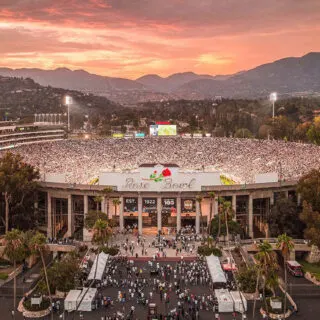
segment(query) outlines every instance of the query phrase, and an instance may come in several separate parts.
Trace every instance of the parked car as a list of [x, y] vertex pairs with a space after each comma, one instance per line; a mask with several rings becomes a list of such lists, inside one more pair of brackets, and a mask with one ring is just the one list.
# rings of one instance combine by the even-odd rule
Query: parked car
[[302, 269], [302, 267], [297, 261], [293, 260], [291, 261], [287, 261], [286, 264], [287, 269], [289, 272], [291, 274], [296, 277], [303, 277], [304, 275]]

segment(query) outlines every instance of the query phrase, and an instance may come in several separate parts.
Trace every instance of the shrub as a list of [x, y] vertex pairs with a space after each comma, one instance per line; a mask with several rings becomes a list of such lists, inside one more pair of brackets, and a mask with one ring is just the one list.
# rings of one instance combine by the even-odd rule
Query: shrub
[[[76, 280], [79, 275], [80, 277], [79, 261], [77, 257], [74, 253], [70, 253], [65, 256], [59, 261], [55, 261], [52, 265], [47, 271], [48, 278], [51, 292], [55, 292], [55, 290], [66, 292], [75, 288], [76, 286]], [[42, 278], [38, 285], [39, 291], [45, 294], [47, 293], [46, 283]]]
[[40, 305], [31, 305], [31, 298], [27, 298], [23, 303], [23, 307], [24, 306], [26, 310], [31, 311], [40, 311], [48, 309], [50, 305], [50, 301], [49, 298], [43, 297]]
[[222, 255], [222, 253], [220, 249], [214, 247], [212, 248], [206, 245], [203, 245], [198, 247], [198, 251], [197, 251], [199, 255], [206, 256], [210, 256], [212, 254], [216, 256], [221, 257]]
[[103, 247], [99, 248], [102, 249], [100, 250], [106, 254], [110, 254], [108, 255], [114, 256], [118, 254], [119, 252], [119, 248], [117, 247]]
[[7, 280], [8, 278], [8, 274], [6, 273], [0, 273], [0, 280]]
[[240, 269], [239, 272], [236, 277], [240, 287], [241, 291], [245, 292], [246, 293], [254, 293], [256, 289], [257, 273], [257, 271], [253, 268], [245, 268], [247, 267]]
[[9, 261], [2, 258], [0, 258], [0, 268], [7, 268], [12, 266], [12, 263]]

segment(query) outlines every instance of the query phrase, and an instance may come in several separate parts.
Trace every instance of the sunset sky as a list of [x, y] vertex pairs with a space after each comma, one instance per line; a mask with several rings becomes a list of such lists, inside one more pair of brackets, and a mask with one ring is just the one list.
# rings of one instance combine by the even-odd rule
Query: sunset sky
[[154, 73], [164, 76], [177, 72], [192, 71], [205, 74], [227, 74], [251, 68], [263, 63], [289, 56], [300, 56], [312, 51], [320, 51], [320, 0], [0, 0], [0, 66], [15, 68], [33, 68], [54, 69], [60, 67], [66, 67], [72, 69], [84, 69], [93, 73], [134, 79], [145, 74]]

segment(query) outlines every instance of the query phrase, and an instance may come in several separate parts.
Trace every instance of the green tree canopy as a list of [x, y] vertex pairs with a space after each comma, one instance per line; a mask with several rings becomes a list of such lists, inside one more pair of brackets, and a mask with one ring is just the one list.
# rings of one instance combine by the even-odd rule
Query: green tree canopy
[[4, 253], [7, 258], [12, 262], [14, 262], [18, 263], [23, 261], [26, 257], [28, 252], [25, 241], [24, 235], [22, 231], [15, 229], [10, 230], [5, 236], [5, 246]]
[[[5, 202], [5, 219], [3, 220], [6, 232], [8, 232], [10, 225], [13, 221], [11, 213], [15, 213], [15, 224], [19, 224], [19, 219], [23, 221], [27, 217], [33, 216], [33, 202], [35, 191], [38, 185], [36, 181], [39, 179], [39, 171], [32, 166], [23, 162], [23, 158], [18, 154], [14, 154], [8, 151], [0, 160], [0, 192], [3, 194]], [[27, 229], [30, 228], [30, 224], [24, 227]]]
[[297, 205], [291, 199], [283, 198], [278, 200], [272, 208], [268, 219], [269, 227], [270, 232], [272, 237], [276, 237], [277, 235], [285, 233], [294, 238], [302, 238], [304, 226], [300, 219]]
[[312, 243], [320, 248], [320, 215], [318, 211], [314, 211], [311, 205], [304, 201], [303, 204], [303, 210], [301, 214], [300, 215], [301, 220], [305, 223], [306, 227], [304, 231], [304, 235], [306, 239], [311, 240]]
[[[240, 224], [237, 222], [233, 220], [229, 220], [228, 222], [229, 234], [232, 235], [236, 235], [238, 234], [243, 235], [243, 230]], [[217, 215], [212, 219], [211, 226], [211, 234], [215, 239], [218, 235], [219, 229], [219, 218]], [[220, 228], [220, 235], [225, 236], [227, 235], [226, 226], [225, 222], [222, 223], [220, 220], [221, 223]]]
[[253, 138], [253, 135], [249, 129], [245, 128], [239, 128], [235, 133], [234, 137], [237, 138]]
[[320, 170], [314, 169], [312, 169], [312, 170], [302, 177], [299, 180], [297, 188], [297, 192], [301, 194], [302, 199], [312, 206], [312, 209], [316, 211], [320, 212]]
[[84, 223], [86, 228], [88, 229], [92, 229], [94, 226], [97, 220], [102, 220], [108, 222], [108, 218], [106, 214], [105, 213], [100, 211], [96, 211], [90, 210], [86, 216]]

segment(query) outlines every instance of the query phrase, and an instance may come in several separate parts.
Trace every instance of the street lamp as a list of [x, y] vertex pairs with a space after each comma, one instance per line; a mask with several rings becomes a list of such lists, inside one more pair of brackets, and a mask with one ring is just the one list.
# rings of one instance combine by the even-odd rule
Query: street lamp
[[271, 101], [273, 105], [272, 117], [274, 120], [275, 114], [275, 101], [277, 101], [277, 94], [278, 93], [274, 92], [270, 94], [270, 101]]
[[68, 122], [68, 131], [70, 131], [70, 113], [69, 108], [72, 103], [72, 97], [67, 95], [66, 97], [65, 95], [65, 103], [67, 106]]

